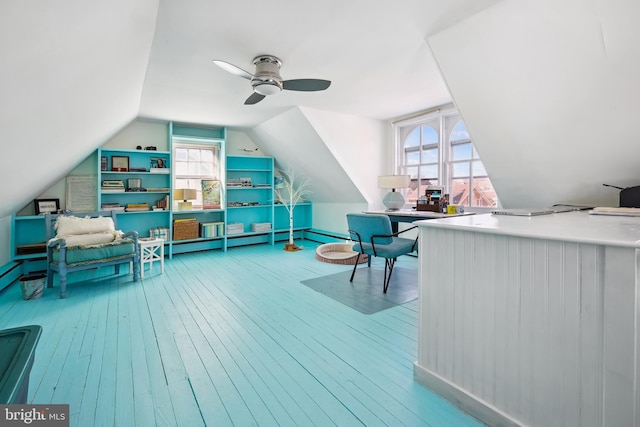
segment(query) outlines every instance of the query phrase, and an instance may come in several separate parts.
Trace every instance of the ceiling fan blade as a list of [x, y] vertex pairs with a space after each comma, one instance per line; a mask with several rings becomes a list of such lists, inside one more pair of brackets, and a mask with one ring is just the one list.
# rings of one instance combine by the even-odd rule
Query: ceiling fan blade
[[257, 103], [266, 97], [263, 95], [257, 93], [253, 93], [252, 95], [248, 97], [244, 104], [247, 105], [252, 105]]
[[225, 61], [217, 60], [212, 60], [215, 64], [224, 70], [231, 73], [249, 80], [253, 79], [253, 75], [242, 69], [236, 66]]
[[283, 81], [283, 89], [287, 90], [302, 91], [317, 91], [326, 90], [330, 85], [332, 81], [317, 79], [295, 79], [293, 80], [289, 80]]

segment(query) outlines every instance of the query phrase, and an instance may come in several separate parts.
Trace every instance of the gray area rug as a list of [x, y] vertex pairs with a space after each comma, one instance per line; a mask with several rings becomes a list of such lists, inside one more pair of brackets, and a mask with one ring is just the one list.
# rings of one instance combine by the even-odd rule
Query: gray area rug
[[352, 308], [365, 314], [370, 314], [414, 300], [418, 295], [418, 271], [395, 266], [387, 293], [383, 294], [383, 282], [384, 270], [367, 266], [365, 264], [358, 267], [353, 282], [349, 282], [352, 269], [346, 271], [303, 281], [301, 283], [310, 288]]

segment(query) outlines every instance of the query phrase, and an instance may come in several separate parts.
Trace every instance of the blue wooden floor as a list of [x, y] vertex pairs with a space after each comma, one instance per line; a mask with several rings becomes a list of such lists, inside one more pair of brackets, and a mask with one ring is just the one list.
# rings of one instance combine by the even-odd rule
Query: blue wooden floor
[[[58, 299], [58, 288], [48, 289], [40, 300], [22, 301], [19, 284], [15, 283], [0, 294], [0, 329], [32, 324], [42, 325], [43, 329], [31, 375], [29, 403], [70, 403], [71, 426], [363, 426], [476, 426], [480, 423], [412, 380], [412, 364], [416, 358], [417, 305], [415, 301], [367, 316], [301, 285], [299, 281], [343, 271], [352, 267], [315, 261], [315, 242], [302, 242], [306, 249], [292, 253], [282, 251], [282, 244], [254, 246], [179, 255], [165, 262], [165, 274], [160, 274], [158, 265], [140, 282], [134, 284], [124, 268], [119, 276], [112, 276], [113, 268], [73, 273], [69, 278], [67, 299]], [[417, 269], [417, 259], [403, 256], [396, 265]]]

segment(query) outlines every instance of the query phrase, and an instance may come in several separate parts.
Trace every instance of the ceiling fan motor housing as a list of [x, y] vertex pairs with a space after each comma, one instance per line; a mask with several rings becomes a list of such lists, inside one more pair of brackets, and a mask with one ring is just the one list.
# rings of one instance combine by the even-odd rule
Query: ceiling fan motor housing
[[256, 70], [252, 79], [250, 80], [254, 91], [262, 95], [271, 95], [280, 92], [283, 88], [282, 79], [280, 75], [280, 69], [282, 62], [276, 57], [268, 55], [262, 55], [254, 58], [253, 63], [256, 67]]

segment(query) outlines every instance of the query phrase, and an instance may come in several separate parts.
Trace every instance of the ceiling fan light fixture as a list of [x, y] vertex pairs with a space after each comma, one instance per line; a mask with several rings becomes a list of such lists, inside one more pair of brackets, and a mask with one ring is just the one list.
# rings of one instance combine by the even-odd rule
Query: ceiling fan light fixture
[[228, 62], [220, 60], [213, 60], [214, 63], [226, 71], [251, 81], [253, 92], [245, 101], [245, 105], [253, 105], [261, 101], [267, 96], [276, 94], [284, 90], [291, 91], [301, 91], [306, 92], [326, 90], [330, 85], [332, 81], [317, 79], [303, 79], [283, 80], [280, 74], [280, 69], [283, 61], [272, 55], [259, 55], [252, 60], [255, 67], [255, 73], [252, 74]]
[[255, 92], [261, 95], [267, 96], [272, 95], [278, 93], [282, 90], [281, 86], [274, 82], [262, 82], [252, 86]]

